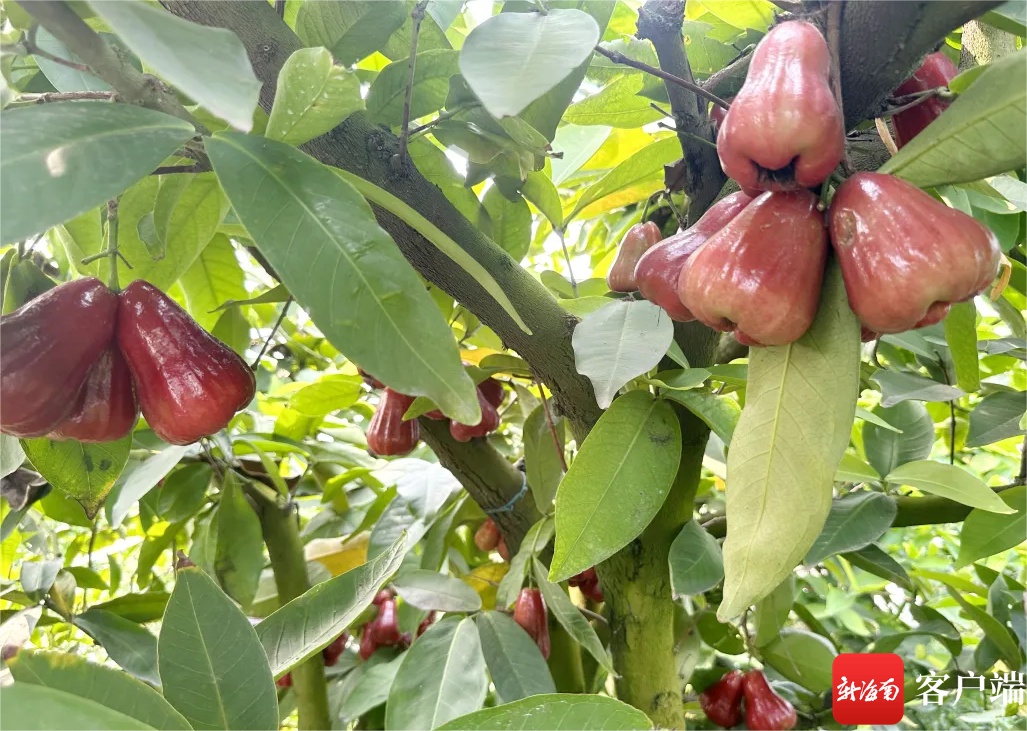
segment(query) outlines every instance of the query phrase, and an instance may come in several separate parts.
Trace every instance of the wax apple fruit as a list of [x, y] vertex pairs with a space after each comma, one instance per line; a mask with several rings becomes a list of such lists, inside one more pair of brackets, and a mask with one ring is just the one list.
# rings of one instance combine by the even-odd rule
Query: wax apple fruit
[[703, 691], [699, 698], [701, 707], [711, 721], [719, 726], [726, 728], [734, 727], [740, 722], [742, 715], [741, 703], [743, 694], [742, 686], [743, 680], [743, 673], [738, 670], [732, 670], [726, 674], [718, 681]]
[[[897, 97], [922, 92], [939, 87], [946, 87], [953, 78], [958, 75], [959, 69], [944, 53], [938, 52], [927, 56], [920, 68], [909, 78], [904, 81], [892, 94]], [[950, 101], [935, 96], [891, 117], [895, 132], [896, 145], [901, 148], [939, 117], [949, 105]]]
[[112, 346], [102, 353], [90, 371], [82, 390], [77, 404], [71, 414], [59, 424], [49, 436], [55, 440], [73, 439], [83, 442], [101, 443], [118, 440], [130, 433], [139, 415], [139, 410], [134, 394], [131, 374], [124, 358], [116, 347]]
[[477, 392], [481, 413], [481, 419], [477, 425], [465, 425], [455, 421], [450, 422], [450, 434], [456, 441], [467, 442], [474, 438], [484, 437], [496, 430], [500, 422], [500, 418], [496, 407], [490, 403], [479, 387]]
[[478, 384], [478, 388], [481, 393], [490, 404], [497, 409], [501, 406], [505, 396], [505, 390], [501, 382], [490, 377]]
[[601, 603], [605, 600], [599, 583], [599, 579], [594, 567], [586, 570], [572, 577], [568, 580], [568, 584], [573, 587], [577, 587], [585, 597], [597, 603]]
[[545, 602], [538, 588], [523, 588], [520, 593], [515, 603], [513, 617], [514, 621], [522, 627], [532, 638], [536, 643], [544, 657], [548, 659], [551, 647], [548, 625], [548, 614]]
[[793, 728], [797, 721], [797, 715], [793, 705], [774, 692], [761, 671], [753, 670], [744, 674], [741, 684], [745, 702], [745, 720], [747, 728], [765, 731], [787, 731]]
[[828, 177], [844, 156], [844, 120], [830, 85], [830, 53], [823, 36], [815, 26], [803, 21], [788, 21], [773, 28], [758, 45], [752, 58], [746, 79], [718, 132], [717, 145], [722, 168], [727, 175], [749, 190], [784, 190], [818, 185]]
[[636, 286], [643, 297], [665, 310], [673, 320], [687, 322], [695, 319], [691, 312], [682, 304], [677, 291], [678, 280], [685, 262], [706, 240], [732, 220], [753, 199], [744, 192], [737, 192], [727, 196], [708, 209], [698, 221], [686, 230], [668, 237], [647, 251], [638, 262], [635, 271]]
[[827, 233], [814, 195], [808, 191], [763, 193], [694, 253], [682, 271], [678, 289], [679, 298], [698, 320], [718, 330], [733, 331], [739, 342], [746, 345], [780, 345], [793, 342], [804, 334], [813, 321], [818, 304], [827, 250]]
[[635, 270], [636, 265], [643, 254], [660, 241], [662, 235], [658, 226], [652, 222], [645, 222], [631, 226], [620, 242], [615, 259], [606, 277], [608, 286], [611, 291], [622, 292], [631, 292], [637, 289], [636, 283]]
[[474, 543], [481, 551], [491, 551], [497, 547], [501, 538], [501, 534], [499, 528], [492, 518], [487, 518], [481, 525], [476, 532], [474, 536]]
[[256, 391], [253, 372], [239, 355], [204, 330], [173, 300], [147, 281], [137, 280], [120, 292], [116, 341], [131, 371], [138, 401], [147, 423], [159, 437], [172, 444], [189, 444], [223, 429], [237, 412], [249, 403]]
[[379, 606], [378, 616], [372, 621], [374, 637], [379, 646], [394, 646], [400, 642], [401, 636], [398, 626], [396, 600], [391, 598], [382, 602]]
[[877, 173], [858, 173], [840, 185], [829, 211], [831, 241], [838, 258], [850, 304], [864, 327], [877, 333], [896, 333], [933, 324], [944, 318], [951, 303], [966, 300], [985, 290], [996, 276], [1001, 257], [997, 240], [989, 229], [971, 217], [945, 205], [909, 183], [889, 175]]
[[403, 420], [403, 416], [414, 401], [414, 397], [401, 394], [386, 387], [382, 392], [382, 398], [366, 433], [368, 448], [377, 456], [396, 456], [408, 454], [417, 444], [420, 437], [420, 429], [417, 419]]
[[344, 632], [340, 635], [321, 651], [325, 667], [331, 667], [335, 665], [345, 650], [346, 644], [348, 640], [348, 634]]
[[78, 396], [96, 360], [110, 344], [113, 337], [118, 307], [117, 296], [97, 278], [84, 278], [51, 289], [0, 320], [0, 431], [19, 437], [38, 437], [49, 433], [67, 417], [78, 403]]

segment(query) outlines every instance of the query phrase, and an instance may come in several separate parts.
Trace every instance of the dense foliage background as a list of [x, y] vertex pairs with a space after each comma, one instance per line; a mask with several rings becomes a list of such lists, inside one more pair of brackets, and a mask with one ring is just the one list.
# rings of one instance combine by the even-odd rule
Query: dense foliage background
[[[0, 644], [23, 650], [3, 671], [3, 724], [20, 728], [320, 728], [627, 728], [707, 725], [696, 695], [729, 667], [763, 667], [807, 727], [830, 726], [831, 659], [840, 652], [897, 652], [905, 661], [908, 728], [1022, 727], [1023, 697], [1006, 704], [1001, 677], [1024, 669], [1027, 506], [1023, 441], [1027, 354], [1024, 3], [863, 3], [840, 12], [840, 53], [850, 156], [857, 170], [885, 167], [991, 227], [1012, 270], [1002, 292], [956, 305], [942, 324], [865, 343], [850, 375], [860, 385], [854, 420], [845, 380], [830, 380], [854, 339], [804, 365], [822, 380], [750, 381], [746, 348], [697, 324], [673, 325], [646, 301], [612, 296], [604, 279], [625, 230], [652, 219], [668, 235], [696, 218], [722, 191], [705, 100], [638, 67], [657, 67], [725, 98], [738, 91], [752, 48], [786, 9], [826, 24], [830, 5], [742, 0], [530, 2], [287, 2], [276, 3], [4, 2], [0, 65], [3, 313], [70, 277], [145, 278], [171, 294], [195, 320], [256, 365], [257, 397], [222, 433], [188, 446], [165, 445], [142, 423], [130, 437], [104, 446], [0, 436], [4, 499], [0, 503]], [[455, 442], [444, 423], [421, 418], [421, 445], [402, 459], [372, 457], [364, 435], [381, 395], [362, 381], [357, 364], [398, 391], [420, 397], [411, 410], [474, 417], [474, 383], [489, 375], [505, 384], [501, 427], [485, 441]], [[937, 44], [966, 70], [950, 87], [960, 95], [939, 121], [892, 158], [876, 127], [890, 92]], [[824, 456], [731, 481], [726, 463], [742, 408], [770, 392], [778, 407], [745, 442], [787, 456], [817, 432], [846, 443], [840, 465]], [[397, 591], [400, 629], [411, 634], [432, 610], [440, 620], [409, 647], [380, 648], [367, 662], [357, 656], [359, 630], [373, 615], [372, 598], [386, 584]], [[762, 549], [723, 551], [726, 490], [763, 490], [771, 513], [753, 527]], [[553, 650], [548, 662], [505, 613], [524, 584], [541, 587], [549, 608]], [[471, 538], [489, 513], [501, 528], [512, 558], [478, 549]], [[597, 563], [606, 603], [591, 602], [563, 580]], [[827, 524], [804, 537], [797, 520], [815, 499], [831, 500]], [[934, 674], [951, 693], [942, 705], [921, 703], [922, 677]], [[325, 669], [320, 650], [345, 630], [352, 636], [339, 662]], [[116, 198], [119, 259], [100, 255], [110, 242], [109, 198]], [[953, 692], [968, 672], [986, 676], [985, 691]], [[658, 417], [673, 439], [635, 440]], [[836, 286], [821, 309], [848, 310]]]

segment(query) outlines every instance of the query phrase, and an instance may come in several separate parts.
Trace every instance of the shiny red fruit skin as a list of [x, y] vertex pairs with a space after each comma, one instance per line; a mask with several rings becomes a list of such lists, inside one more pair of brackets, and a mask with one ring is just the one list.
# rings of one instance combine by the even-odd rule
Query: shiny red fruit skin
[[481, 393], [490, 404], [497, 409], [502, 405], [505, 395], [505, 390], [501, 382], [490, 377], [478, 384], [478, 388]]
[[372, 601], [372, 605], [376, 606], [380, 606], [383, 602], [393, 598], [393, 592], [388, 589], [381, 589], [376, 595]]
[[662, 234], [658, 226], [652, 222], [645, 222], [631, 226], [620, 242], [614, 261], [609, 270], [606, 277], [607, 284], [610, 290], [616, 292], [634, 292], [637, 288], [636, 283], [635, 268], [641, 256], [661, 240]]
[[[713, 104], [709, 112], [709, 116], [715, 135], [719, 134], [719, 131], [727, 115], [728, 109], [726, 109], [717, 104]], [[727, 97], [723, 100], [729, 103], [732, 103], [735, 97]]]
[[277, 680], [275, 684], [277, 688], [285, 689], [292, 686], [292, 682], [291, 673], [287, 673]]
[[604, 603], [604, 596], [599, 581], [598, 575], [593, 567], [573, 577], [568, 580], [569, 585], [579, 588], [579, 591], [587, 598], [596, 603]]
[[986, 289], [998, 272], [1001, 255], [996, 237], [989, 229], [971, 217], [945, 205], [909, 183], [889, 175], [877, 173], [857, 173], [843, 183], [835, 194], [829, 211], [831, 242], [840, 264], [850, 305], [865, 328], [881, 334], [897, 333], [933, 324], [944, 318], [951, 303], [967, 300]]
[[400, 643], [401, 637], [398, 625], [396, 603], [394, 599], [387, 599], [380, 604], [378, 614], [372, 623], [374, 627], [373, 631], [375, 640], [378, 646], [393, 646]]
[[415, 448], [420, 438], [420, 428], [417, 419], [403, 420], [403, 416], [415, 399], [385, 387], [377, 410], [368, 427], [366, 434], [367, 444], [370, 451], [379, 456], [398, 456], [407, 454]]
[[232, 350], [204, 330], [172, 299], [148, 282], [137, 279], [119, 294], [117, 344], [131, 370], [138, 400], [147, 423], [160, 438], [172, 444], [185, 445], [215, 433], [226, 427], [235, 414], [253, 399], [255, 391], [254, 375], [244, 360]]
[[99, 443], [117, 441], [131, 432], [138, 418], [139, 410], [134, 393], [132, 379], [128, 366], [119, 350], [112, 346], [102, 353], [91, 370], [82, 389], [78, 403], [70, 415], [48, 436], [56, 440], [72, 439], [87, 443]]
[[774, 692], [761, 671], [753, 670], [744, 674], [741, 681], [745, 702], [745, 724], [751, 731], [788, 731], [794, 727], [797, 721], [797, 715], [793, 705]]
[[431, 627], [436, 622], [436, 614], [435, 610], [431, 610], [420, 623], [416, 632], [416, 636], [419, 637]]
[[326, 667], [331, 667], [335, 665], [345, 650], [346, 644], [348, 640], [348, 633], [343, 633], [322, 650], [323, 662]]
[[[901, 96], [948, 86], [949, 82], [958, 75], [959, 69], [944, 53], [938, 52], [927, 56], [919, 69], [892, 92], [894, 96]], [[917, 105], [892, 116], [897, 147], [901, 148], [933, 122], [949, 106], [950, 101], [936, 97], [932, 97]]]
[[741, 701], [743, 693], [742, 689], [743, 675], [740, 670], [732, 670], [726, 674], [718, 681], [704, 691], [699, 698], [700, 704], [704, 712], [713, 723], [724, 728], [732, 728], [740, 722], [742, 715]]
[[682, 269], [689, 258], [709, 238], [727, 224], [746, 207], [753, 198], [743, 192], [737, 192], [727, 196], [709, 208], [699, 220], [689, 228], [665, 239], [647, 251], [638, 262], [634, 273], [639, 291], [644, 298], [664, 309], [673, 320], [687, 322], [695, 319], [691, 312], [682, 304], [677, 291], [678, 280]]
[[[746, 79], [720, 128], [716, 142], [723, 171], [745, 188], [756, 190], [786, 190], [819, 185], [828, 177], [844, 156], [844, 121], [830, 85], [830, 53], [824, 37], [816, 27], [804, 21], [788, 21], [775, 27], [764, 37], [755, 50]], [[785, 170], [794, 164], [794, 171]]]
[[529, 634], [536, 643], [545, 659], [549, 658], [551, 647], [548, 625], [548, 614], [545, 602], [538, 588], [523, 588], [520, 593], [514, 606], [513, 620], [518, 624]]
[[803, 335], [812, 323], [817, 310], [827, 251], [827, 235], [822, 215], [817, 209], [817, 197], [806, 190], [761, 194], [723, 229], [709, 239], [691, 258], [683, 270], [678, 285], [678, 295], [699, 321], [717, 330], [732, 331], [743, 345], [781, 345], [793, 342]]
[[499, 427], [500, 421], [499, 413], [494, 405], [488, 401], [480, 388], [477, 392], [482, 416], [480, 422], [475, 425], [465, 425], [455, 421], [450, 421], [450, 433], [455, 440], [461, 442], [467, 442], [472, 439], [484, 437], [493, 432]]
[[373, 622], [369, 622], [364, 626], [359, 647], [358, 654], [361, 659], [365, 661], [370, 658], [378, 647], [378, 643], [376, 642]]
[[481, 525], [476, 532], [474, 536], [474, 543], [481, 551], [490, 551], [495, 549], [498, 545], [501, 538], [501, 534], [499, 528], [492, 518], [487, 518]]
[[117, 296], [97, 278], [84, 278], [57, 286], [0, 319], [0, 431], [18, 437], [27, 438], [43, 436], [59, 425], [77, 405], [79, 394], [94, 364], [113, 339], [118, 308]]
[[500, 537], [499, 541], [496, 547], [496, 550], [500, 556], [504, 561], [509, 562], [511, 557], [510, 551], [504, 538]]

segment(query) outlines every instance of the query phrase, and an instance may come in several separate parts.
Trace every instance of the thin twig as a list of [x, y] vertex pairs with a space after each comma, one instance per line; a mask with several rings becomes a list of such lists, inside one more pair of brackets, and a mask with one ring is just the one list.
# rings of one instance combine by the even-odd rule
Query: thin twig
[[14, 101], [19, 102], [32, 102], [40, 104], [47, 103], [67, 101], [86, 100], [112, 100], [118, 95], [113, 91], [77, 91], [73, 92], [52, 92], [33, 94], [23, 94]]
[[119, 255], [118, 242], [118, 198], [108, 200], [107, 209], [108, 241], [107, 252], [109, 259], [109, 265], [108, 284], [111, 290], [116, 292], [120, 291], [120, 287], [118, 271], [118, 259]]
[[535, 381], [539, 389], [540, 397], [547, 423], [548, 428], [552, 437], [555, 449], [560, 459], [562, 469], [565, 474], [568, 470], [568, 467], [563, 446], [560, 441], [555, 426], [551, 411], [544, 391], [544, 387], [537, 375]]
[[619, 52], [613, 51], [597, 45], [594, 51], [616, 63], [629, 66], [645, 72], [686, 89], [704, 98], [725, 109], [730, 107], [729, 103], [697, 84], [688, 81], [651, 65], [630, 58]]
[[413, 25], [408, 70], [408, 76], [404, 99], [403, 114], [399, 147], [399, 158], [401, 167], [406, 165], [407, 159], [408, 129], [410, 120], [412, 97], [416, 64], [416, 55], [420, 28], [424, 18], [428, 0], [420, 0], [410, 13]]
[[577, 283], [574, 274], [569, 251], [566, 245], [564, 229], [558, 228], [553, 230], [559, 238], [562, 250], [568, 269], [568, 273], [574, 297], [577, 298], [578, 294]]
[[585, 616], [600, 622], [603, 624], [608, 626], [609, 624], [608, 620], [603, 615], [599, 613], [583, 607], [576, 607]]
[[26, 50], [32, 55], [47, 59], [55, 63], [83, 72], [91, 72], [91, 70], [87, 65], [57, 56], [39, 47], [36, 41], [36, 36], [39, 27], [39, 23], [33, 23], [27, 32], [23, 42]]
[[290, 295], [284, 303], [282, 310], [260, 351], [251, 365], [251, 370], [255, 370], [269, 347], [271, 342], [284, 319], [294, 298]]
[[937, 87], [925, 91], [910, 95], [905, 95], [896, 101], [902, 102], [899, 106], [891, 108], [883, 112], [883, 116], [892, 116], [920, 105], [931, 98], [945, 96], [947, 93], [947, 87]]

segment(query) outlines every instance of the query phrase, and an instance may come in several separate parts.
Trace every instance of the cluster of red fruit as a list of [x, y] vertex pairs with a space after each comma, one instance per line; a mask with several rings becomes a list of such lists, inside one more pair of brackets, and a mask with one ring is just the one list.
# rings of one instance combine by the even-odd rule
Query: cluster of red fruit
[[496, 550], [504, 561], [510, 561], [510, 552], [505, 540], [498, 526], [490, 516], [480, 525], [474, 536], [474, 543], [480, 550], [488, 552]]
[[[420, 427], [416, 418], [404, 421], [403, 417], [416, 398], [400, 393], [387, 387], [365, 372], [360, 370], [366, 384], [375, 389], [382, 389], [382, 396], [377, 410], [366, 432], [368, 448], [377, 456], [398, 456], [405, 455], [412, 451], [420, 439]], [[454, 439], [460, 442], [467, 442], [475, 438], [484, 437], [496, 430], [500, 422], [498, 409], [504, 398], [504, 389], [501, 383], [490, 377], [478, 385], [477, 392], [482, 418], [476, 425], [467, 425], [450, 421], [450, 432]], [[423, 415], [428, 418], [441, 421], [447, 418], [438, 410], [432, 410]]]
[[85, 278], [54, 287], [0, 320], [0, 431], [22, 438], [74, 439], [84, 442], [109, 442], [131, 433], [141, 408], [147, 423], [159, 437], [172, 444], [188, 444], [221, 430], [255, 395], [255, 379], [247, 364], [233, 351], [202, 329], [181, 307], [154, 286], [138, 279], [117, 295], [97, 278]]
[[[743, 189], [716, 202], [692, 227], [664, 239], [654, 223], [637, 224], [627, 232], [606, 280], [612, 291], [636, 291], [680, 322], [696, 320], [720, 331], [731, 332], [744, 345], [784, 345], [801, 337], [812, 324], [818, 305], [829, 241], [841, 268], [850, 305], [864, 327], [864, 339], [931, 325], [944, 318], [951, 304], [978, 295], [996, 278], [1001, 256], [996, 237], [974, 218], [950, 208], [910, 184], [886, 174], [856, 173], [838, 186], [825, 217], [811, 188], [825, 183], [844, 156], [844, 119], [831, 87], [829, 49], [819, 29], [804, 21], [788, 21], [772, 29], [755, 50], [746, 80], [719, 127], [717, 145], [722, 168]], [[936, 98], [896, 115], [896, 133], [902, 143], [923, 129], [945, 108]], [[936, 56], [896, 91], [905, 93], [951, 79]]]
[[732, 728], [741, 721], [744, 701], [745, 726], [754, 731], [787, 731], [795, 726], [798, 718], [794, 707], [772, 689], [763, 673], [754, 669], [743, 674], [740, 670], [732, 670], [703, 692], [700, 696], [700, 705], [710, 720], [723, 728]]

